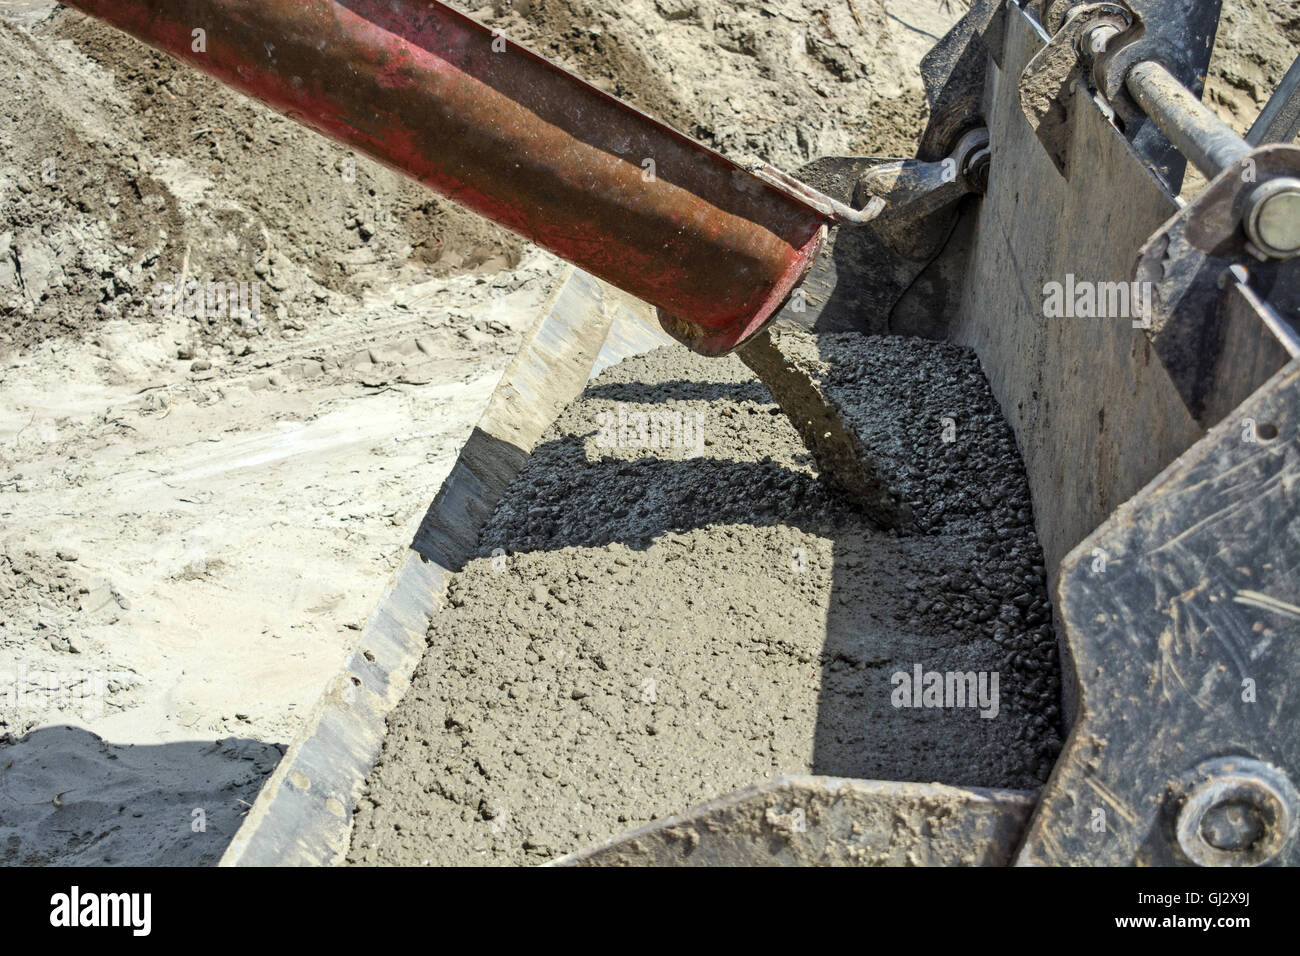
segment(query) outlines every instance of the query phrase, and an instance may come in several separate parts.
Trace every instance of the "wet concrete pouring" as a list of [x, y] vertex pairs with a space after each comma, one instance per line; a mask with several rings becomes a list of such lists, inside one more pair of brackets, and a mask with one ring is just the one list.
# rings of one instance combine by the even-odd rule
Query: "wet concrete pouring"
[[480, 537], [481, 555], [454, 577], [408, 694], [388, 718], [389, 735], [356, 814], [349, 862], [364, 864], [510, 864], [543, 862], [754, 782], [789, 773], [1031, 789], [1042, 784], [1060, 747], [1059, 664], [1027, 484], [1015, 442], [972, 352], [939, 342], [845, 333], [818, 338], [826, 389], [911, 514], [906, 528], [880, 531], [818, 476], [792, 425], [739, 359], [708, 360], [671, 348], [626, 361], [604, 372], [562, 413], [500, 502]]

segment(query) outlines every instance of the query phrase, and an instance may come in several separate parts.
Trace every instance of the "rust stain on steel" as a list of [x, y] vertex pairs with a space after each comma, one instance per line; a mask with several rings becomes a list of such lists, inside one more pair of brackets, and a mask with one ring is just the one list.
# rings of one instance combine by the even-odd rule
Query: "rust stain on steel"
[[[824, 242], [826, 217], [803, 201], [758, 179], [742, 168], [435, 0], [74, 0], [70, 3], [287, 115], [417, 180], [660, 309], [666, 328], [696, 351], [711, 355], [731, 350], [762, 328], [804, 276]], [[198, 50], [194, 30], [205, 30], [205, 49]], [[653, 177], [643, 164], [653, 159]]]

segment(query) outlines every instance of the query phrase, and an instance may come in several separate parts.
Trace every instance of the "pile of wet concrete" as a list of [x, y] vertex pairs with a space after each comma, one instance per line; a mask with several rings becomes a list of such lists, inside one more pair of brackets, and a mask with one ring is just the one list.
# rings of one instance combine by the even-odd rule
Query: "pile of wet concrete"
[[665, 348], [610, 368], [562, 413], [498, 504], [480, 537], [481, 555], [454, 577], [407, 696], [389, 717], [389, 737], [357, 809], [350, 862], [451, 864], [541, 862], [762, 779], [794, 773], [1020, 788], [1039, 787], [1059, 750], [1059, 667], [1027, 483], [1014, 440], [971, 351], [916, 339], [845, 334], [818, 338], [829, 371], [825, 386], [913, 514], [908, 528], [881, 532], [822, 481], [790, 423], [738, 359], [708, 360]]

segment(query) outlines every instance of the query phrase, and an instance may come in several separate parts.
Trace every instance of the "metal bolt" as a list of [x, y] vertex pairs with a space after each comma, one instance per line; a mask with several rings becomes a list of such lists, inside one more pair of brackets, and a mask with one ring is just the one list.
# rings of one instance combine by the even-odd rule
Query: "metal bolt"
[[1229, 801], [1212, 806], [1202, 817], [1201, 833], [1206, 842], [1216, 849], [1234, 852], [1245, 852], [1255, 845], [1267, 832], [1267, 822], [1257, 806], [1247, 801]]
[[1099, 24], [1085, 31], [1081, 37], [1081, 45], [1083, 52], [1094, 56], [1099, 56], [1105, 52], [1111, 40], [1123, 32], [1123, 28], [1113, 22], [1106, 21]]
[[1232, 284], [1244, 285], [1249, 282], [1250, 274], [1246, 267], [1240, 264], [1233, 264], [1222, 271], [1218, 276], [1217, 285], [1220, 290], [1227, 290]]
[[961, 139], [951, 155], [956, 161], [959, 172], [966, 186], [973, 191], [984, 193], [987, 188], [989, 163], [991, 159], [990, 136], [988, 128], [978, 128], [967, 132]]
[[1271, 765], [1248, 758], [1219, 758], [1202, 765], [1191, 780], [1176, 820], [1176, 838], [1179, 846], [1189, 860], [1203, 866], [1255, 866], [1274, 860], [1293, 838], [1297, 817], [1297, 793], [1286, 774]]
[[1300, 179], [1289, 177], [1279, 177], [1260, 184], [1249, 196], [1243, 221], [1248, 238], [1266, 256], [1277, 259], [1287, 259], [1300, 255]]
[[987, 193], [989, 174], [991, 162], [991, 151], [988, 147], [984, 147], [971, 154], [963, 174], [973, 190], [981, 194]]

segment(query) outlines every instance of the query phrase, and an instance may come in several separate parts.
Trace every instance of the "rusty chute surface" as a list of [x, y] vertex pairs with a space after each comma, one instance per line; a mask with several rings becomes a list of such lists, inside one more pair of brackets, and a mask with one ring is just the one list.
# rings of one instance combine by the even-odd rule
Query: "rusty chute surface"
[[287, 115], [392, 167], [659, 308], [666, 329], [697, 351], [712, 355], [730, 350], [761, 328], [805, 274], [825, 238], [825, 215], [713, 152], [434, 0], [77, 0], [71, 3]]

